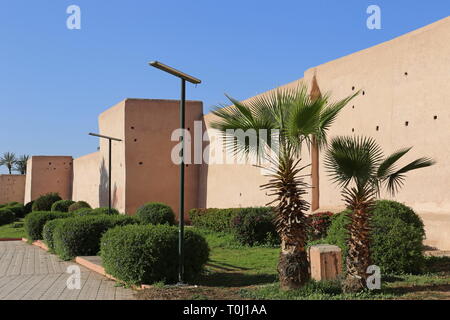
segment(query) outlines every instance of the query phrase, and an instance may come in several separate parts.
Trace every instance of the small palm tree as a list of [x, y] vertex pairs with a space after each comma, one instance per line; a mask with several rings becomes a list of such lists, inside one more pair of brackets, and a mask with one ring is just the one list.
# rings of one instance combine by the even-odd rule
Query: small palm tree
[[363, 137], [334, 137], [331, 142], [325, 156], [325, 165], [333, 181], [342, 188], [342, 194], [345, 204], [351, 211], [348, 229], [348, 254], [346, 262], [347, 272], [347, 277], [344, 283], [344, 290], [348, 292], [360, 291], [366, 286], [367, 268], [371, 265], [370, 256], [370, 212], [376, 198], [380, 195], [380, 191], [384, 188], [393, 196], [405, 182], [405, 174], [410, 171], [430, 166], [435, 162], [429, 158], [419, 158], [400, 168], [396, 167], [398, 161], [412, 149], [406, 148], [397, 151], [385, 158], [381, 149], [374, 139]]
[[16, 171], [23, 175], [26, 174], [27, 166], [27, 162], [29, 158], [29, 155], [23, 155], [19, 157], [15, 164], [14, 169]]
[[[302, 198], [308, 187], [299, 173], [307, 166], [300, 166], [300, 152], [303, 144], [310, 145], [313, 138], [323, 147], [326, 143], [327, 131], [341, 110], [356, 94], [334, 103], [329, 103], [329, 96], [325, 95], [316, 99], [311, 99], [306, 86], [301, 85], [290, 89], [282, 88], [274, 90], [264, 95], [256, 97], [246, 102], [240, 102], [227, 96], [234, 106], [222, 108], [217, 108], [212, 112], [220, 119], [211, 123], [211, 127], [219, 130], [222, 134], [227, 148], [234, 153], [257, 155], [257, 159], [268, 159], [273, 165], [270, 176], [270, 182], [260, 187], [273, 191], [270, 196], [276, 196], [275, 200], [267, 205], [275, 204], [276, 217], [275, 222], [277, 230], [282, 242], [278, 271], [282, 290], [297, 288], [305, 284], [309, 279], [309, 269], [306, 250], [306, 233], [307, 225], [305, 213], [309, 207], [309, 203]], [[237, 139], [233, 131], [240, 129], [244, 131], [252, 129], [256, 135], [257, 144], [253, 145], [246, 140]], [[277, 130], [279, 135], [275, 138], [269, 135], [265, 143], [265, 147], [261, 147], [264, 139], [261, 133], [265, 130]], [[271, 156], [273, 150], [278, 156]]]
[[5, 166], [8, 168], [9, 174], [11, 174], [13, 168], [16, 163], [17, 160], [15, 154], [10, 152], [5, 152], [0, 158], [0, 166], [4, 165]]

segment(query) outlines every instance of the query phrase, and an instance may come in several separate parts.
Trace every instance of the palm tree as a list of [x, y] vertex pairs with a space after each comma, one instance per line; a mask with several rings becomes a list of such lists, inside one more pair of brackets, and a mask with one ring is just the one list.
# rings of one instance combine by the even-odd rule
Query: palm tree
[[367, 272], [367, 267], [371, 265], [370, 256], [370, 212], [375, 200], [380, 194], [381, 190], [385, 189], [392, 195], [398, 192], [405, 180], [405, 174], [410, 171], [430, 166], [436, 162], [429, 158], [419, 158], [397, 169], [397, 162], [412, 149], [404, 148], [385, 157], [379, 145], [372, 138], [360, 137], [334, 137], [331, 142], [325, 156], [325, 165], [333, 181], [341, 187], [343, 199], [346, 205], [351, 211], [348, 229], [348, 253], [346, 262], [347, 276], [343, 286], [344, 290], [348, 292], [354, 292], [362, 290], [366, 286]]
[[5, 165], [8, 169], [10, 175], [12, 172], [12, 170], [17, 160], [15, 154], [10, 152], [5, 152], [0, 158], [0, 166]]
[[27, 166], [27, 162], [29, 158], [29, 155], [23, 155], [19, 157], [19, 158], [16, 162], [14, 168], [14, 170], [19, 172], [19, 173], [23, 175], [26, 174]]
[[[300, 166], [300, 154], [303, 143], [310, 146], [313, 137], [323, 147], [326, 143], [327, 131], [341, 110], [356, 94], [334, 103], [329, 103], [329, 94], [312, 100], [305, 85], [300, 85], [294, 88], [280, 88], [245, 102], [240, 102], [227, 96], [233, 105], [229, 107], [214, 109], [213, 114], [217, 116], [218, 120], [212, 122], [211, 127], [220, 131], [224, 139], [226, 148], [236, 154], [254, 154], [258, 160], [267, 159], [273, 164], [269, 182], [260, 188], [272, 191], [271, 196], [276, 196], [275, 200], [267, 205], [276, 204], [275, 210], [276, 214], [275, 225], [282, 242], [278, 270], [281, 289], [288, 289], [298, 288], [309, 280], [309, 269], [306, 250], [306, 234], [307, 224], [305, 214], [310, 205], [303, 197], [308, 187], [299, 173], [307, 166]], [[257, 139], [256, 145], [250, 143], [246, 140], [236, 139], [236, 135], [231, 130], [245, 130], [253, 129]], [[264, 130], [277, 130], [279, 135], [276, 137], [269, 135], [266, 139], [263, 135]], [[277, 156], [270, 156], [274, 150]]]

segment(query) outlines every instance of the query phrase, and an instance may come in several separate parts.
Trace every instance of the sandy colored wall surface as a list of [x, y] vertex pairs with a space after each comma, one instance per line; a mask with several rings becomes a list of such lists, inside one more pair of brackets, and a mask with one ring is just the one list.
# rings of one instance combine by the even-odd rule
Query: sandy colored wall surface
[[25, 186], [26, 176], [24, 175], [0, 175], [0, 204], [3, 204], [11, 202], [15, 202], [24, 203], [25, 190]]
[[101, 187], [101, 156], [100, 152], [95, 152], [73, 160], [73, 189], [72, 200], [77, 201], [85, 201], [89, 203], [91, 207], [96, 208], [100, 206], [100, 199], [105, 197], [106, 195], [101, 195], [100, 192], [104, 192], [105, 187]]
[[[124, 142], [112, 141], [112, 183], [111, 187], [112, 193], [112, 206], [121, 212], [126, 212], [125, 197], [125, 146]], [[126, 100], [124, 100], [99, 115], [99, 126], [100, 134], [113, 137], [124, 140], [125, 106]], [[99, 203], [100, 207], [108, 207], [108, 180], [109, 174], [108, 170], [109, 162], [109, 151], [108, 140], [104, 139], [99, 139], [100, 149], [99, 167], [100, 169], [99, 173], [100, 177], [99, 188]]]
[[[435, 166], [408, 173], [405, 185], [394, 199], [412, 207], [421, 215], [426, 225], [427, 237], [427, 244], [443, 249], [450, 250], [450, 164], [448, 160], [450, 153], [450, 83], [449, 79], [450, 57], [450, 17], [433, 24], [390, 41], [310, 69], [305, 72], [304, 81], [311, 87], [314, 74], [322, 93], [331, 92], [334, 100], [341, 99], [360, 89], [364, 92], [344, 109], [330, 131], [330, 137], [338, 135], [362, 135], [371, 136], [376, 139], [386, 153], [390, 153], [403, 147], [414, 146], [402, 163], [424, 156], [431, 157], [438, 162]], [[264, 205], [267, 201], [267, 196], [257, 188], [264, 181], [255, 169], [233, 166], [228, 167], [211, 165], [202, 169], [202, 180], [206, 181], [205, 188], [205, 203], [207, 207], [230, 207], [254, 205]], [[323, 153], [321, 153], [319, 164], [320, 210], [342, 207], [342, 203], [339, 189], [332, 184], [323, 165]], [[204, 117], [208, 123], [213, 116], [209, 114]], [[382, 198], [391, 198], [385, 192]]]
[[72, 163], [73, 159], [69, 156], [33, 156], [28, 161], [27, 173], [25, 191], [25, 203], [35, 199], [41, 195], [51, 192], [57, 192], [64, 199], [72, 199], [72, 184], [73, 172]]
[[[126, 212], [133, 215], [136, 210], [146, 202], [162, 202], [170, 205], [177, 215], [179, 210], [179, 166], [173, 163], [171, 159], [172, 149], [177, 145], [179, 141], [171, 141], [171, 135], [174, 130], [179, 128], [179, 101], [170, 100], [127, 99], [125, 107], [126, 185]], [[185, 167], [185, 212], [198, 206], [198, 181], [200, 165], [190, 164]], [[202, 121], [202, 102], [196, 101], [186, 101], [186, 128], [193, 134], [195, 120]], [[191, 144], [192, 156], [194, 147], [193, 140]]]

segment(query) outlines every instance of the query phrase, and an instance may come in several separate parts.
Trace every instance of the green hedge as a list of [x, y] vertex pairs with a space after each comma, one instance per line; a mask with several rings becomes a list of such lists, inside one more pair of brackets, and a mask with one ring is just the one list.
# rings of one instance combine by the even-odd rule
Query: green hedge
[[13, 212], [14, 212], [16, 218], [23, 218], [25, 215], [25, 209], [24, 205], [20, 204], [12, 204], [5, 207], [5, 208], [10, 210]]
[[44, 242], [46, 243], [49, 249], [53, 252], [54, 250], [54, 244], [53, 237], [54, 231], [57, 225], [67, 218], [57, 218], [59, 219], [54, 219], [46, 222], [43, 228], [43, 229], [42, 233]]
[[[424, 262], [424, 258], [422, 254], [423, 244], [422, 244], [425, 234], [423, 223], [418, 215], [410, 208], [398, 202], [385, 200], [376, 201], [371, 217], [371, 253], [372, 263], [380, 267], [383, 273], [416, 273], [421, 271]], [[347, 210], [331, 217], [332, 222], [326, 238], [326, 243], [338, 245], [343, 251], [344, 260], [347, 254], [347, 247], [346, 242], [348, 238], [348, 232], [346, 227], [350, 222], [348, 215], [351, 212]]]
[[42, 240], [43, 238], [42, 233], [44, 226], [46, 222], [54, 219], [71, 217], [71, 215], [67, 213], [56, 212], [46, 211], [34, 211], [26, 216], [24, 220], [24, 229], [28, 239], [31, 240]]
[[83, 201], [78, 201], [69, 206], [68, 211], [69, 212], [73, 212], [78, 210], [82, 208], [87, 208], [91, 209], [91, 207], [87, 202]]
[[274, 223], [275, 215], [272, 208], [266, 207], [256, 207], [254, 208], [242, 208], [234, 218], [233, 217], [232, 225], [236, 240], [242, 244], [251, 246], [258, 245], [276, 245], [280, 243], [280, 240], [275, 228]]
[[7, 208], [7, 207], [5, 208], [0, 208], [0, 226], [4, 225], [9, 224], [15, 221], [15, 216], [14, 212]]
[[52, 204], [60, 200], [62, 200], [58, 193], [49, 193], [44, 195], [43, 195], [38, 198], [33, 202], [32, 207], [32, 211], [51, 211]]
[[52, 204], [51, 209], [51, 211], [66, 212], [68, 212], [69, 207], [76, 202], [72, 201], [73, 200], [59, 200]]
[[100, 241], [101, 237], [107, 230], [116, 226], [120, 226], [138, 223], [133, 217], [120, 215], [95, 215], [91, 216], [73, 217], [57, 223], [53, 231], [53, 236], [52, 240], [54, 245], [54, 249], [57, 255], [62, 259], [67, 260], [75, 257], [76, 256], [87, 256], [99, 254], [100, 246]]
[[[178, 227], [163, 225], [133, 225], [131, 226], [117, 227], [106, 232], [101, 240], [101, 256], [106, 272], [119, 279], [132, 284], [151, 284], [160, 281], [168, 283], [175, 283], [178, 279]], [[187, 281], [192, 281], [200, 275], [209, 256], [209, 249], [206, 240], [201, 236], [191, 230], [185, 230], [185, 258], [184, 273]]]
[[189, 211], [189, 215], [192, 225], [196, 227], [208, 229], [213, 231], [222, 232], [232, 232], [232, 222], [234, 218], [242, 208], [221, 209], [213, 208], [208, 209], [193, 209]]
[[136, 212], [136, 218], [140, 220], [144, 224], [151, 224], [155, 225], [160, 224], [164, 224], [175, 225], [175, 215], [171, 207], [162, 203], [154, 202], [152, 203], [148, 203], [139, 208]]
[[118, 210], [114, 208], [111, 208], [111, 213], [109, 212], [109, 208], [107, 207], [101, 207], [99, 208], [93, 209], [91, 213], [94, 214], [104, 214], [108, 215], [109, 214], [114, 215], [118, 215], [120, 214]]

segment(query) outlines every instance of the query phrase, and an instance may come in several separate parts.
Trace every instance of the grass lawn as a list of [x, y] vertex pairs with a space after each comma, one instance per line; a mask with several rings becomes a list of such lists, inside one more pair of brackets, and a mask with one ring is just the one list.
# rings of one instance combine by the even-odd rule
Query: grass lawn
[[418, 275], [394, 275], [382, 277], [382, 289], [378, 291], [369, 291], [351, 295], [343, 294], [337, 282], [312, 282], [304, 288], [287, 292], [279, 290], [278, 276], [276, 268], [278, 260], [279, 248], [263, 247], [248, 247], [239, 245], [230, 234], [213, 232], [202, 230], [196, 230], [206, 238], [211, 249], [210, 260], [207, 265], [205, 273], [194, 286], [182, 287], [166, 286], [162, 284], [156, 284], [152, 288], [138, 292], [138, 298], [143, 299], [273, 299], [315, 300], [320, 299], [334, 300], [342, 299], [450, 299], [450, 258], [427, 258], [428, 274]]
[[13, 223], [6, 225], [0, 226], [0, 239], [3, 238], [21, 238], [25, 237], [25, 232], [23, 228], [23, 219], [21, 219]]

